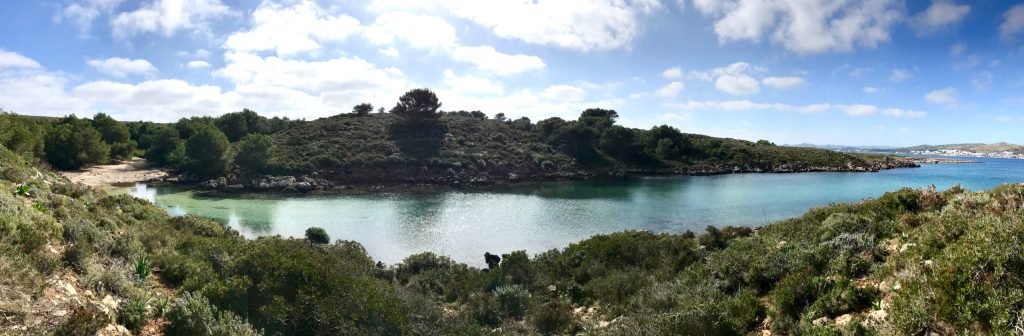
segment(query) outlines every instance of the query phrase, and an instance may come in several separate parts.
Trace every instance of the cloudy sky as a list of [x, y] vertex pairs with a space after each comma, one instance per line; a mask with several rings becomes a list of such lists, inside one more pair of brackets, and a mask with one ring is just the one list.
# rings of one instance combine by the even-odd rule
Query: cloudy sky
[[22, 114], [90, 116], [102, 111], [124, 120], [171, 121], [194, 115], [215, 115], [247, 108], [269, 115], [312, 119], [351, 111], [352, 106], [363, 101], [390, 108], [401, 93], [413, 87], [429, 87], [438, 92], [446, 110], [475, 110], [537, 120], [554, 116], [573, 118], [588, 106], [617, 109], [624, 125], [645, 128], [665, 123], [689, 132], [781, 143], [884, 145], [1004, 141], [1024, 143], [1024, 29], [1024, 5], [1010, 1], [780, 0], [395, 0], [387, 1], [299, 0], [40, 0], [3, 2], [0, 41], [0, 108]]

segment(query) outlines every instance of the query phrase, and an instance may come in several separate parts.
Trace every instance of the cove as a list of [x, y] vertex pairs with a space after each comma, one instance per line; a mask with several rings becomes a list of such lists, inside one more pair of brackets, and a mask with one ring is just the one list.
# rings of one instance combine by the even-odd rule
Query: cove
[[301, 237], [305, 229], [312, 226], [323, 227], [333, 239], [353, 240], [363, 244], [371, 256], [386, 263], [395, 263], [412, 254], [429, 251], [477, 266], [482, 266], [484, 252], [502, 253], [523, 249], [532, 254], [566, 246], [594, 235], [627, 230], [648, 230], [657, 232], [680, 233], [690, 230], [700, 234], [706, 226], [758, 226], [800, 215], [812, 208], [837, 202], [855, 202], [904, 187], [922, 188], [933, 185], [942, 190], [957, 184], [971, 190], [989, 189], [1005, 183], [1024, 183], [1024, 160], [971, 158], [978, 164], [923, 164], [921, 168], [888, 170], [875, 173], [740, 174], [711, 176], [642, 177], [619, 180], [570, 181], [527, 183], [492, 189], [449, 189], [421, 192], [320, 196], [247, 194], [213, 197], [178, 187], [138, 185], [120, 190], [151, 201], [175, 215], [193, 214], [219, 220], [249, 237], [276, 235]]

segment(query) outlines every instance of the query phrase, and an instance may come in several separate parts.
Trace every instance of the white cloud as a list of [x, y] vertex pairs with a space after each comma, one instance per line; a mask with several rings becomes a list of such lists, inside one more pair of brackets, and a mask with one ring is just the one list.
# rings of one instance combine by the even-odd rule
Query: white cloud
[[176, 53], [176, 56], [183, 58], [193, 58], [204, 59], [210, 56], [211, 52], [205, 49], [200, 48], [193, 52], [185, 51], [180, 51]]
[[928, 93], [924, 96], [925, 100], [930, 103], [950, 106], [954, 106], [958, 104], [957, 93], [957, 89], [950, 87], [942, 89], [934, 90]]
[[300, 117], [317, 117], [351, 111], [351, 106], [363, 102], [391, 102], [413, 85], [401, 70], [394, 68], [380, 68], [358, 57], [344, 57], [315, 61], [287, 59], [272, 56], [266, 57], [242, 52], [227, 52], [225, 56], [226, 66], [214, 72], [215, 76], [230, 80], [236, 87], [232, 94], [247, 107]]
[[916, 15], [910, 19], [910, 24], [920, 36], [930, 34], [949, 26], [957, 24], [965, 18], [971, 10], [970, 5], [958, 5], [951, 0], [932, 0], [931, 5], [924, 11]]
[[75, 1], [60, 9], [58, 13], [53, 18], [59, 22], [66, 19], [79, 26], [81, 36], [87, 36], [94, 21], [101, 15], [108, 15], [125, 0], [84, 0], [82, 1]]
[[0, 49], [0, 70], [13, 68], [20, 69], [34, 69], [41, 68], [41, 65], [36, 61], [15, 52], [10, 52]]
[[530, 44], [550, 45], [586, 51], [594, 49], [614, 49], [626, 47], [633, 39], [639, 35], [642, 16], [662, 8], [660, 1], [648, 0], [544, 0], [536, 1], [504, 0], [487, 1], [469, 0], [439, 1], [439, 7], [443, 7], [455, 15], [469, 20], [491, 30], [498, 37], [520, 40]]
[[677, 96], [679, 92], [685, 88], [685, 84], [678, 81], [673, 82], [669, 83], [657, 90], [656, 90], [654, 94], [660, 97], [673, 97]]
[[862, 92], [869, 94], [874, 94], [880, 92], [880, 89], [873, 87], [867, 86], [869, 87], [864, 87], [862, 90]]
[[878, 110], [877, 106], [862, 104], [856, 104], [852, 105], [848, 105], [838, 106], [844, 113], [850, 116], [869, 116], [875, 114]]
[[158, 71], [148, 60], [138, 59], [131, 59], [115, 57], [102, 60], [89, 60], [87, 64], [100, 72], [118, 78], [123, 78], [132, 75], [150, 75]]
[[971, 83], [975, 90], [987, 90], [991, 85], [994, 77], [992, 73], [988, 71], [984, 71], [977, 74], [971, 79]]
[[690, 77], [705, 81], [714, 81], [716, 89], [734, 95], [745, 95], [756, 94], [759, 90], [759, 84], [757, 80], [746, 73], [749, 71], [764, 71], [764, 69], [759, 67], [754, 67], [747, 63], [743, 62], [736, 62], [724, 67], [720, 67], [705, 71], [691, 71], [689, 75]]
[[897, 118], [919, 118], [927, 116], [927, 112], [912, 110], [908, 110], [896, 108], [888, 108], [882, 110], [882, 114], [886, 116]]
[[800, 53], [819, 53], [829, 51], [849, 51], [858, 46], [873, 47], [890, 40], [889, 29], [902, 18], [902, 1], [892, 0], [842, 1], [822, 0], [694, 0], [694, 6], [698, 11], [715, 19], [714, 29], [720, 43], [739, 41], [758, 42], [767, 37], [775, 44], [781, 44], [788, 50]]
[[237, 32], [228, 36], [223, 48], [236, 51], [274, 51], [279, 57], [320, 50], [322, 42], [343, 41], [360, 29], [360, 22], [351, 16], [342, 14], [334, 15], [316, 5], [313, 1], [305, 0], [288, 7], [272, 2], [265, 2], [253, 12], [251, 29]]
[[805, 84], [806, 82], [803, 78], [799, 77], [767, 77], [762, 79], [762, 83], [769, 86], [773, 87], [777, 89], [790, 89]]
[[967, 46], [964, 42], [960, 42], [950, 46], [950, 55], [954, 56], [958, 56], [965, 50], [966, 50]]
[[744, 74], [739, 75], [724, 75], [718, 78], [715, 82], [715, 87], [720, 90], [733, 95], [749, 95], [759, 93], [759, 83], [753, 78]]
[[907, 70], [903, 69], [893, 69], [890, 74], [889, 79], [894, 82], [898, 82], [903, 81], [909, 79], [913, 77], [911, 73]]
[[389, 12], [378, 16], [371, 25], [365, 28], [364, 37], [378, 45], [392, 45], [400, 40], [404, 41], [412, 47], [421, 49], [438, 48], [446, 48], [454, 46], [457, 41], [455, 29], [446, 21], [438, 17], [402, 12]]
[[829, 110], [832, 106], [828, 103], [816, 104], [812, 104], [799, 106], [781, 103], [758, 103], [747, 100], [731, 100], [729, 101], [689, 101], [685, 103], [672, 103], [666, 104], [666, 106], [686, 111], [739, 111], [762, 110], [768, 110], [784, 112], [817, 113]]
[[208, 22], [221, 17], [236, 15], [233, 11], [219, 0], [153, 0], [131, 12], [122, 12], [112, 19], [111, 24], [114, 36], [120, 38], [125, 38], [142, 33], [161, 33], [166, 36], [171, 36], [180, 30], [194, 30], [204, 32], [208, 31]]
[[457, 91], [462, 94], [486, 94], [499, 95], [504, 93], [504, 89], [501, 84], [490, 81], [489, 79], [470, 75], [462, 76], [457, 76], [450, 68], [444, 72], [444, 84], [450, 88]]
[[453, 58], [457, 61], [472, 63], [479, 69], [483, 71], [500, 75], [512, 75], [524, 72], [543, 69], [546, 65], [539, 57], [520, 54], [512, 55], [499, 52], [490, 46], [469, 47], [461, 46], [454, 49], [452, 53]]
[[385, 48], [382, 48], [377, 51], [383, 55], [394, 58], [398, 58], [400, 55], [400, 51], [393, 47], [389, 47]]
[[148, 120], [168, 121], [184, 117], [200, 115], [219, 115], [231, 110], [219, 86], [206, 85], [194, 86], [182, 80], [165, 80], [145, 81], [137, 84], [133, 84], [105, 81], [88, 82], [71, 89], [71, 95], [90, 102], [90, 108], [97, 111], [104, 111], [118, 118], [129, 120], [138, 120], [144, 117]]
[[211, 66], [208, 62], [195, 60], [196, 61], [192, 61], [188, 62], [186, 66], [191, 69], [199, 69], [208, 68]]
[[560, 84], [558, 85], [553, 85], [540, 92], [539, 97], [549, 100], [560, 100], [574, 102], [582, 101], [586, 97], [586, 93], [582, 88], [569, 85]]
[[662, 77], [666, 79], [681, 79], [683, 75], [683, 70], [679, 67], [673, 67], [663, 71], [661, 74]]
[[1024, 30], [1024, 4], [1018, 4], [1009, 9], [1003, 14], [1004, 22], [1000, 25], [999, 29], [1001, 37], [1005, 39], [1011, 39], [1022, 30]]
[[71, 79], [60, 73], [48, 72], [36, 61], [16, 53], [0, 50], [0, 108], [17, 113], [34, 115], [51, 116], [62, 116], [68, 114], [88, 115], [89, 111], [87, 102], [67, 95], [64, 88]]

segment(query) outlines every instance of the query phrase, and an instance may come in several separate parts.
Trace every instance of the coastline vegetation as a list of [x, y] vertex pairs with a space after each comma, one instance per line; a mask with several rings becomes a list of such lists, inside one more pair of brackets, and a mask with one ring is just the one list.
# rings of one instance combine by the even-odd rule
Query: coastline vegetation
[[510, 120], [500, 113], [491, 118], [479, 111], [441, 111], [442, 103], [430, 89], [414, 89], [403, 95], [389, 113], [374, 113], [372, 104], [358, 104], [351, 113], [310, 121], [263, 117], [249, 110], [213, 117], [192, 117], [169, 124], [146, 122], [118, 122], [101, 112], [91, 119], [26, 117], [8, 113], [0, 114], [0, 143], [28, 159], [35, 158], [59, 169], [73, 169], [139, 156], [181, 174], [183, 180], [195, 182], [235, 175], [234, 181], [248, 181], [251, 188], [255, 179], [271, 175], [315, 175], [335, 183], [358, 184], [387, 183], [426, 183], [447, 184], [575, 178], [602, 175], [661, 174], [716, 174], [738, 172], [868, 171], [915, 165], [892, 157], [841, 153], [820, 149], [778, 146], [764, 140], [753, 142], [683, 133], [674, 127], [663, 125], [646, 130], [617, 126], [618, 112], [594, 107], [583, 111], [576, 120], [552, 118], [534, 122], [526, 118]]
[[[596, 236], [566, 247], [534, 255], [521, 251], [504, 251], [493, 269], [480, 270], [431, 253], [412, 255], [397, 265], [376, 264], [357, 241], [332, 241], [315, 228], [308, 230], [307, 239], [274, 237], [247, 240], [217, 222], [197, 217], [173, 217], [151, 203], [125, 195], [114, 196], [72, 183], [4, 148], [0, 150], [0, 206], [0, 268], [6, 276], [0, 282], [0, 333], [87, 334], [116, 322], [135, 331], [159, 319], [167, 335], [306, 335], [373, 334], [389, 335], [564, 334], [667, 335], [685, 331], [711, 335], [740, 335], [768, 330], [778, 334], [854, 335], [871, 334], [1008, 334], [1024, 325], [1024, 284], [1019, 278], [1024, 234], [1024, 186], [1008, 185], [980, 193], [954, 188], [946, 191], [905, 189], [854, 204], [837, 204], [811, 210], [803, 216], [757, 228], [709, 228], [702, 233], [623, 232]], [[37, 308], [56, 300], [46, 294], [67, 278], [80, 289], [82, 301], [61, 301], [69, 314], [58, 316]], [[122, 304], [98, 310], [107, 297]]]

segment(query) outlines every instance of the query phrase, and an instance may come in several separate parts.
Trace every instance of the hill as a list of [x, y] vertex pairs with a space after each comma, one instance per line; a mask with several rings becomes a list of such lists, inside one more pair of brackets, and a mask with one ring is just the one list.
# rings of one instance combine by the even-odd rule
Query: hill
[[362, 334], [415, 335], [556, 334], [672, 335], [682, 330], [696, 334], [729, 335], [771, 332], [784, 334], [1011, 334], [1022, 322], [1024, 284], [1017, 273], [1024, 260], [1019, 240], [1024, 239], [1024, 186], [1009, 185], [985, 192], [918, 190], [902, 190], [854, 204], [839, 204], [813, 209], [804, 216], [756, 228], [709, 228], [702, 235], [624, 232], [598, 236], [532, 257], [521, 251], [506, 251], [486, 272], [430, 253], [414, 255], [395, 265], [376, 264], [359, 243], [341, 240], [332, 243], [317, 230], [307, 230], [308, 239], [269, 237], [249, 241], [220, 224], [198, 217], [173, 217], [150, 203], [124, 195], [114, 196], [63, 179], [44, 168], [35, 167], [0, 146], [0, 190], [0, 251], [0, 315], [0, 334], [87, 335], [100, 329], [162, 332], [167, 335], [317, 335]]
[[661, 126], [648, 130], [631, 129], [615, 126], [612, 118], [594, 122], [584, 113], [579, 120], [567, 121], [555, 118], [533, 123], [526, 119], [511, 121], [482, 118], [463, 112], [450, 112], [442, 115], [435, 124], [405, 124], [402, 118], [391, 114], [345, 114], [307, 122], [273, 134], [274, 159], [283, 174], [316, 174], [335, 183], [485, 183], [512, 180], [543, 180], [643, 174], [680, 174], [701, 175], [746, 172], [866, 171], [913, 166], [897, 159], [878, 156], [839, 153], [830, 150], [777, 146], [766, 141], [755, 142], [682, 133], [668, 126]]
[[949, 150], [953, 150], [966, 151], [980, 153], [986, 153], [1003, 152], [1008, 151], [1018, 153], [1024, 153], [1024, 146], [1002, 142], [991, 144], [978, 143], [960, 144], [932, 145], [922, 145], [892, 149], [890, 150], [894, 152], [930, 151]]

